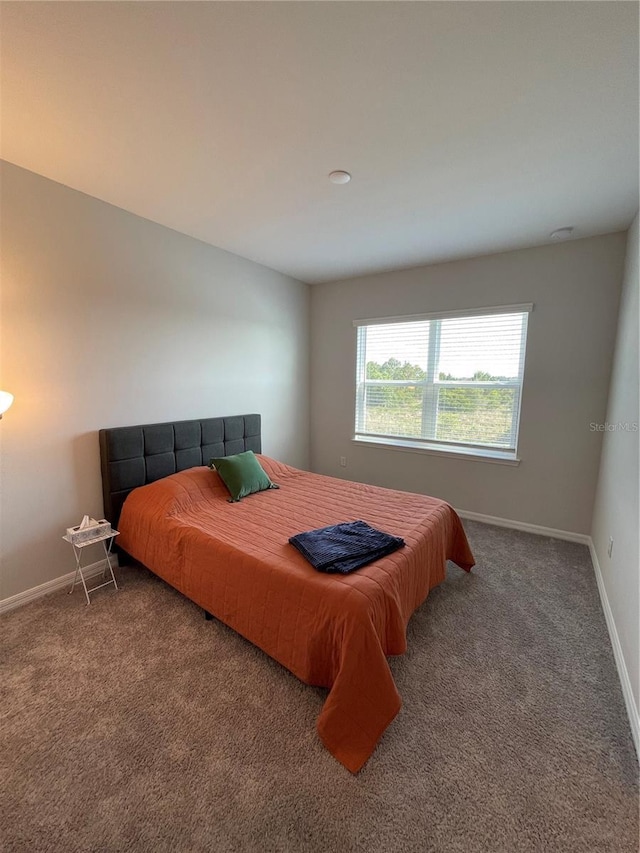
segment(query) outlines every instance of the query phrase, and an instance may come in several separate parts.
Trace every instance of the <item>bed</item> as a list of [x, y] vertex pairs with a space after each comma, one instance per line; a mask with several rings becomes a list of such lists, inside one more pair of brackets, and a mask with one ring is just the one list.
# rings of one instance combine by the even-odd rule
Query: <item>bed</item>
[[[449, 504], [434, 498], [335, 479], [298, 470], [261, 454], [260, 415], [249, 415], [101, 430], [100, 439], [105, 515], [121, 531], [119, 546], [206, 611], [244, 636], [306, 683], [330, 690], [317, 722], [318, 734], [329, 751], [351, 772], [358, 772], [373, 752], [379, 739], [402, 705], [386, 658], [406, 651], [406, 627], [413, 612], [444, 577], [448, 558], [468, 572], [475, 563], [459, 518]], [[405, 539], [406, 547], [349, 575], [318, 573], [288, 541], [291, 535], [315, 528], [358, 519]], [[233, 454], [252, 449], [278, 490], [262, 491], [233, 504], [218, 474], [206, 467], [210, 458]]]

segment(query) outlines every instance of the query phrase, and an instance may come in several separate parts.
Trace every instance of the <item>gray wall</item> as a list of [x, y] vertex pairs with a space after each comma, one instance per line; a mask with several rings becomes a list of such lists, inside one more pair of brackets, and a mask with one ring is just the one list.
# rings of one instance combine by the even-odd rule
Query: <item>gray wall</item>
[[[640, 619], [639, 486], [640, 482], [639, 451], [640, 432], [617, 430], [604, 431], [600, 468], [593, 519], [592, 537], [630, 680], [637, 713], [640, 708]], [[639, 227], [637, 215], [629, 232], [624, 280], [618, 323], [618, 330], [605, 424], [638, 424], [640, 420], [639, 407], [639, 254]], [[607, 554], [609, 537], [615, 539], [611, 557]]]
[[[314, 286], [312, 290], [312, 350], [311, 461], [313, 471], [370, 483], [443, 497], [459, 509], [579, 533], [590, 532], [602, 434], [590, 431], [589, 423], [604, 419], [624, 258], [625, 234], [600, 237]], [[378, 317], [529, 302], [536, 304], [530, 317], [519, 448], [522, 463], [517, 467], [351, 443], [354, 425], [355, 332], [352, 319]], [[339, 468], [339, 456], [347, 456], [347, 468]]]
[[308, 465], [309, 288], [293, 279], [140, 218], [14, 166], [2, 164], [2, 288], [1, 387], [14, 393], [16, 402], [0, 423], [0, 542], [2, 561], [0, 598], [5, 598], [71, 571], [74, 557], [60, 536], [85, 513], [102, 514], [97, 430], [102, 427], [258, 411], [263, 415], [263, 451], [299, 467]]

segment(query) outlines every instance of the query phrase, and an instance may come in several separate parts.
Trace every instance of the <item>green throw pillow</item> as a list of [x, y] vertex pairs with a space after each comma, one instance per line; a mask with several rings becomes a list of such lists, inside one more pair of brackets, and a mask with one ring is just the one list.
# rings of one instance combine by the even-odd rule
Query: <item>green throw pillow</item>
[[230, 493], [232, 502], [240, 501], [244, 497], [254, 493], [278, 487], [270, 479], [260, 464], [253, 451], [248, 451], [238, 454], [221, 458], [211, 458], [209, 467], [217, 471]]

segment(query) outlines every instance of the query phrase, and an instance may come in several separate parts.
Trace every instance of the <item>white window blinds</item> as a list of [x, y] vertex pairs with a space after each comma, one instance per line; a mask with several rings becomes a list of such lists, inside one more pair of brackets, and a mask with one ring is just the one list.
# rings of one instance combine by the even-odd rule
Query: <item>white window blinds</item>
[[392, 439], [394, 444], [403, 439], [412, 444], [439, 445], [442, 449], [473, 448], [516, 452], [528, 317], [533, 305], [518, 305], [476, 311], [357, 321], [357, 377], [355, 431], [356, 438]]

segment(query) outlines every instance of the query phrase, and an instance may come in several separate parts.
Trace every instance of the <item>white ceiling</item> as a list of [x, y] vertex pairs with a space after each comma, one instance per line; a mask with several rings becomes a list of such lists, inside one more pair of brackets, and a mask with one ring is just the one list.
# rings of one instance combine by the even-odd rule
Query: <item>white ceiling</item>
[[[309, 282], [315, 282], [545, 243], [552, 229], [573, 224], [576, 238], [627, 228], [638, 206], [638, 4], [631, 2], [176, 2], [166, 3], [2, 3], [2, 158], [120, 207]], [[345, 169], [353, 173], [351, 184], [336, 187], [326, 179], [332, 169]]]

